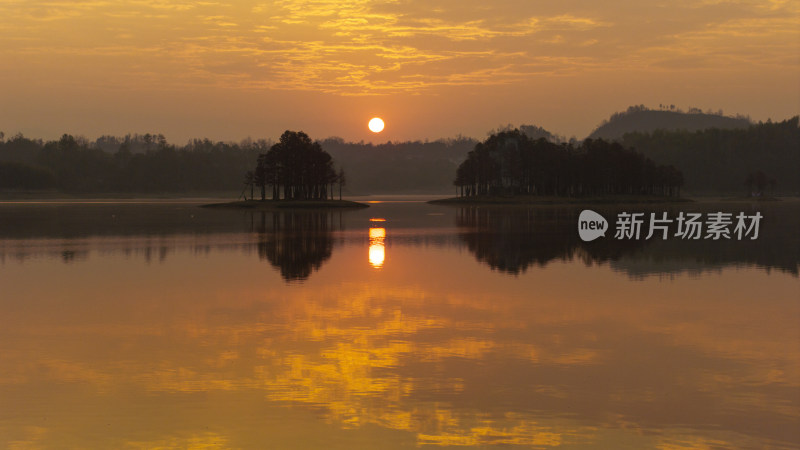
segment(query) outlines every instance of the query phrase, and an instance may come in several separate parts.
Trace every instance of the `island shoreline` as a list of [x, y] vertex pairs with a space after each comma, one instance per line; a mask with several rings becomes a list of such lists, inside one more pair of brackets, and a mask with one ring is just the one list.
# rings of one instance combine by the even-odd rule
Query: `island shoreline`
[[345, 200], [246, 200], [244, 201], [238, 201], [206, 204], [200, 205], [200, 207], [218, 209], [255, 210], [283, 210], [300, 209], [304, 210], [311, 209], [357, 209], [368, 208], [369, 204]]
[[511, 196], [507, 197], [493, 196], [483, 196], [479, 197], [453, 197], [428, 201], [429, 204], [447, 205], [482, 206], [520, 206], [573, 205], [590, 205], [639, 204], [651, 204], [694, 203], [695, 200], [683, 197], [677, 198], [673, 197], [631, 196], [585, 197], [528, 196]]

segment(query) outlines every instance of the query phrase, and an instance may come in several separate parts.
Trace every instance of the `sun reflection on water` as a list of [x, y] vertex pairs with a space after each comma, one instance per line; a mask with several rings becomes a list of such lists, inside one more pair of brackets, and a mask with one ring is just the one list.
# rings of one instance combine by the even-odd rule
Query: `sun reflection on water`
[[386, 228], [369, 228], [369, 261], [371, 266], [377, 269], [381, 268], [383, 266], [385, 259], [385, 246]]

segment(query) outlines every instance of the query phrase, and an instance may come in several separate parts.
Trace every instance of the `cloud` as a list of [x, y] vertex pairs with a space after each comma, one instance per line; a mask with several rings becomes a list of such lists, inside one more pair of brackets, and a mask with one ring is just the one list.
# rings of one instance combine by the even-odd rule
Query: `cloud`
[[[797, 54], [800, 37], [800, 16], [797, 5], [782, 0], [738, 2], [711, 0], [703, 2], [677, 1], [668, 8], [654, 1], [633, 6], [615, 1], [601, 7], [594, 3], [576, 0], [557, 6], [510, 0], [493, 3], [443, 0], [432, 3], [419, 0], [389, 1], [357, 0], [276, 0], [245, 6], [218, 2], [145, 0], [71, 2], [62, 0], [9, 1], [0, 3], [0, 56], [50, 57], [55, 53], [75, 57], [76, 64], [96, 64], [94, 57], [110, 48], [126, 49], [129, 62], [146, 67], [160, 86], [195, 85], [222, 86], [235, 89], [268, 89], [313, 91], [343, 95], [418, 93], [444, 86], [495, 85], [526, 82], [532, 78], [599, 70], [656, 69], [767, 65], [771, 67], [796, 63], [785, 55]], [[123, 72], [117, 79], [127, 84], [131, 80]]]

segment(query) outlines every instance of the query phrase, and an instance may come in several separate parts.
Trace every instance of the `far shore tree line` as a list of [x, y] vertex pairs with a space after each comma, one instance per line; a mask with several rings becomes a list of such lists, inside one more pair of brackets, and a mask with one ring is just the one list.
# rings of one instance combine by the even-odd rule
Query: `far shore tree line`
[[247, 139], [237, 143], [195, 139], [182, 146], [172, 144], [161, 134], [128, 135], [124, 137], [102, 136], [94, 141], [66, 134], [52, 142], [0, 133], [0, 190], [25, 191], [46, 190], [70, 193], [127, 193], [138, 194], [235, 192], [264, 199], [319, 199], [340, 196], [346, 179], [350, 193], [452, 192], [453, 174], [460, 196], [521, 194], [562, 196], [635, 194], [677, 196], [684, 191], [693, 194], [797, 195], [800, 191], [800, 118], [794, 117], [784, 121], [753, 124], [749, 128], [657, 131], [628, 133], [615, 140], [588, 139], [583, 142], [564, 139], [532, 125], [496, 130], [483, 142], [459, 136], [455, 139], [419, 142], [353, 143], [335, 137], [313, 142], [305, 133], [286, 131], [279, 142]]
[[634, 150], [625, 148], [620, 144], [599, 139], [587, 139], [578, 146], [568, 143], [558, 144], [543, 138], [533, 140], [515, 128], [492, 135], [482, 143], [477, 144], [457, 170], [454, 182], [461, 197], [531, 195], [548, 196], [571, 196], [646, 195], [678, 197], [684, 181], [682, 173], [673, 166], [658, 165]]
[[214, 142], [207, 139], [194, 139], [181, 147], [168, 143], [164, 136], [156, 134], [130, 135], [121, 138], [104, 136], [92, 142], [65, 133], [60, 139], [45, 142], [18, 134], [9, 138], [0, 137], [0, 189], [25, 190], [54, 190], [67, 193], [128, 193], [145, 194], [237, 191], [241, 189], [242, 174], [251, 168], [258, 155], [266, 152], [273, 143], [265, 140], [247, 140], [237, 143]]
[[796, 116], [780, 122], [769, 121], [753, 125], [748, 128], [728, 129], [711, 128], [694, 131], [681, 130], [626, 133], [619, 142], [626, 147], [633, 148], [652, 160], [677, 167], [685, 176], [685, 190], [695, 194], [740, 193], [751, 196], [775, 195], [779, 193], [794, 195], [800, 194], [800, 117]]

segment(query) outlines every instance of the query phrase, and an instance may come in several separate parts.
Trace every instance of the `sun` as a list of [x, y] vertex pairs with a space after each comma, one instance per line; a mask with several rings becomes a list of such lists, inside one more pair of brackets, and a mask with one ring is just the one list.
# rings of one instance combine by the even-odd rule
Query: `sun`
[[381, 132], [384, 128], [384, 122], [381, 118], [375, 117], [370, 120], [368, 126], [371, 131], [375, 133], [377, 133]]

